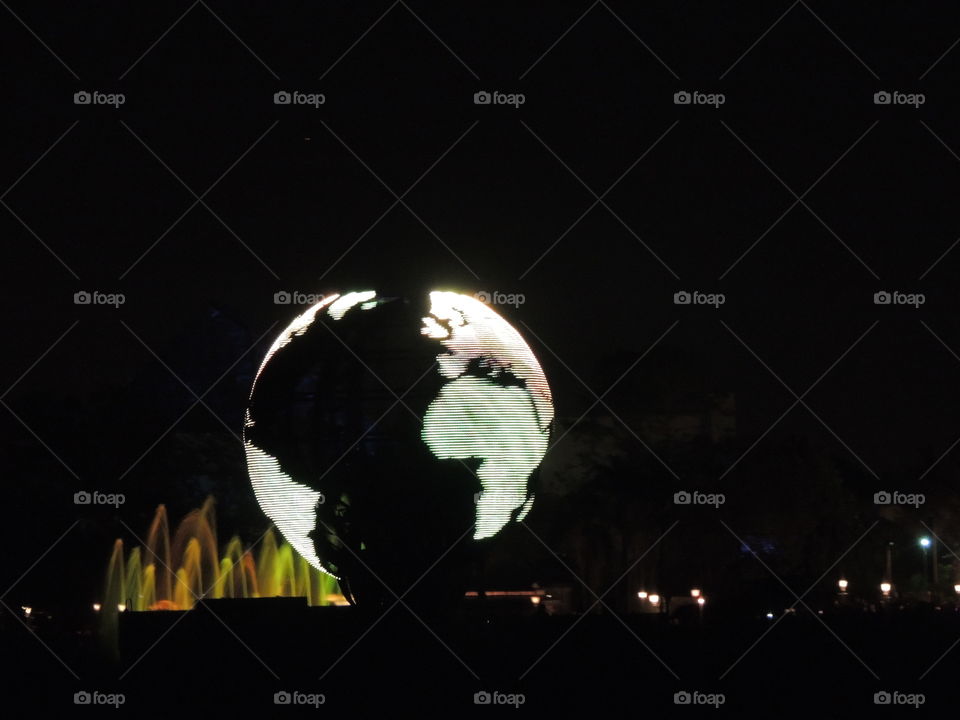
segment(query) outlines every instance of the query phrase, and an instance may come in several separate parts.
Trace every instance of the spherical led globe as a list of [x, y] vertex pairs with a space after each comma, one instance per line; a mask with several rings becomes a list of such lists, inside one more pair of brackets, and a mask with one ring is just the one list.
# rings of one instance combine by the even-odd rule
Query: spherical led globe
[[408, 600], [441, 606], [462, 596], [469, 556], [511, 522], [523, 519], [534, 501], [531, 482], [547, 448], [553, 412], [550, 389], [537, 360], [518, 332], [491, 307], [472, 296], [439, 290], [412, 297], [390, 297], [367, 291], [327, 296], [294, 319], [272, 344], [255, 379], [245, 420], [244, 442], [251, 481], [259, 504], [290, 544], [316, 568], [337, 576], [347, 598], [365, 605], [391, 602], [409, 590]]

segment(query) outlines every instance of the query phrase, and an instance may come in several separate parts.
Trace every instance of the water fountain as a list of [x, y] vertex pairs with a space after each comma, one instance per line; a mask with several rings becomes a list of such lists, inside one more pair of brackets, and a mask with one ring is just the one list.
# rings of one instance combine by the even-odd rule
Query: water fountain
[[145, 545], [134, 547], [127, 553], [122, 539], [115, 540], [107, 569], [102, 602], [96, 604], [101, 616], [101, 630], [110, 644], [115, 646], [119, 612], [130, 611], [191, 610], [199, 599], [289, 597], [305, 597], [311, 606], [345, 604], [335, 578], [314, 568], [285, 541], [279, 545], [272, 526], [260, 539], [256, 557], [253, 548], [245, 548], [240, 538], [233, 535], [221, 553], [218, 548], [214, 499], [209, 496], [201, 507], [190, 512], [182, 519], [171, 538], [165, 505], [158, 506], [148, 531]]

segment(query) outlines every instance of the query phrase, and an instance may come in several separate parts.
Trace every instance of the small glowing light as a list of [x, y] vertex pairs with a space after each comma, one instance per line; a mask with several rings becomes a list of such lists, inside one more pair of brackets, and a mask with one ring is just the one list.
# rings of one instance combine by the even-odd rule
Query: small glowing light
[[924, 548], [926, 548], [930, 546], [931, 545], [931, 541], [929, 537], [922, 537], [919, 541], [920, 545]]
[[690, 590], [690, 592], [691, 597], [698, 598], [701, 596], [701, 590], [698, 588], [694, 588]]
[[119, 603], [117, 607], [119, 612], [124, 612], [126, 609], [126, 604], [122, 603]]
[[101, 609], [101, 604], [99, 603], [93, 603], [92, 607], [95, 612], [99, 612]]
[[882, 583], [881, 582], [880, 588], [883, 594], [886, 595], [890, 593], [891, 589], [891, 584], [886, 582]]
[[768, 619], [773, 619], [774, 617], [774, 613], [770, 612], [769, 612], [765, 614]]
[[848, 587], [849, 583], [846, 579], [841, 579], [838, 581], [838, 585], [841, 591], [846, 591]]
[[705, 598], [701, 596], [697, 598], [697, 604], [702, 607], [705, 603]]
[[[644, 591], [639, 591], [638, 594], [638, 598], [642, 600], [644, 600], [648, 598], [648, 593]], [[960, 590], [957, 591], [960, 592]]]
[[541, 601], [541, 597], [535, 595], [530, 597], [530, 599], [533, 605], [538, 605]]
[[960, 594], [960, 584], [955, 584], [954, 587], [955, 593]]
[[30, 617], [32, 612], [32, 608], [28, 606], [21, 606], [25, 617]]
[[652, 594], [650, 595], [649, 596], [649, 600], [650, 604], [655, 606], [659, 605], [660, 601], [660, 596], [657, 594]]

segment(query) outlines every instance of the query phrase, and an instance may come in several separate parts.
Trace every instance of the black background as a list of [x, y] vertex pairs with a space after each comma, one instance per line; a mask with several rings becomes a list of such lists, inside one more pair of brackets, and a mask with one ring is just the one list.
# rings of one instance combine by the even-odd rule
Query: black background
[[[0, 232], [3, 244], [2, 454], [5, 504], [3, 582], [6, 604], [86, 605], [96, 593], [109, 543], [127, 525], [141, 531], [161, 501], [176, 519], [214, 491], [224, 530], [254, 537], [264, 523], [242, 471], [242, 449], [226, 430], [238, 430], [252, 374], [269, 341], [296, 310], [272, 301], [278, 290], [311, 293], [382, 287], [523, 293], [524, 305], [503, 310], [535, 348], [555, 393], [559, 429], [571, 427], [627, 369], [605, 400], [611, 417], [636, 417], [651, 393], [661, 400], [721, 391], [736, 394], [737, 445], [676, 471], [652, 460], [641, 441], [629, 447], [662, 495], [709, 482], [744, 510], [733, 529], [763, 525], [756, 489], [796, 499], [798, 516], [829, 501], [807, 491], [802, 473], [776, 467], [784, 443], [811, 443], [832, 458], [854, 498], [836, 514], [857, 519], [828, 540], [821, 572], [877, 517], [871, 494], [882, 489], [926, 492], [929, 510], [893, 522], [907, 535], [935, 522], [948, 548], [960, 545], [954, 518], [960, 333], [955, 289], [960, 262], [958, 88], [960, 11], [950, 3], [704, 3], [221, 3], [12, 3], [0, 11], [3, 115]], [[73, 506], [73, 492], [93, 488], [128, 496], [121, 513]], [[321, 108], [274, 105], [279, 90], [325, 93]], [[920, 309], [874, 305], [874, 292], [924, 293]], [[125, 94], [121, 108], [74, 105], [79, 90]], [[125, 294], [120, 309], [73, 304], [81, 290]], [[721, 308], [674, 305], [680, 290], [725, 294]], [[474, 105], [479, 90], [524, 93], [522, 107]], [[721, 108], [673, 104], [679, 90], [725, 94]], [[925, 94], [922, 107], [874, 105], [880, 90]], [[738, 553], [730, 534], [711, 519], [712, 538]], [[29, 662], [60, 668], [38, 643]], [[918, 665], [925, 669], [953, 640], [944, 638]], [[540, 521], [550, 539], [564, 537], [541, 508]], [[752, 443], [773, 464], [753, 466]], [[32, 564], [70, 527], [67, 538], [32, 568]], [[872, 584], [882, 570], [877, 564], [861, 571]], [[722, 651], [731, 662], [749, 642]], [[804, 543], [807, 528], [780, 541]], [[818, 379], [804, 403], [783, 414]]]

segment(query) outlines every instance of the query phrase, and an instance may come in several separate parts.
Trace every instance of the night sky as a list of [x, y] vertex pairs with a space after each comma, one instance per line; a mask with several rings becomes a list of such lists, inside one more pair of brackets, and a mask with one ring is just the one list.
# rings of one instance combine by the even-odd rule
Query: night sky
[[[216, 490], [226, 528], [250, 533], [264, 522], [242, 473], [242, 450], [226, 430], [239, 431], [251, 376], [271, 340], [299, 309], [274, 303], [275, 292], [321, 293], [368, 289], [403, 295], [434, 287], [524, 295], [524, 304], [500, 310], [528, 339], [552, 384], [561, 431], [583, 417], [629, 424], [628, 451], [666, 494], [708, 477], [732, 499], [762, 471], [766, 489], [804, 496], [804, 477], [769, 460], [784, 443], [807, 442], [823, 449], [859, 494], [851, 513], [871, 519], [876, 490], [921, 491], [945, 499], [958, 466], [960, 359], [959, 249], [960, 111], [958, 96], [960, 10], [938, 3], [599, 3], [225, 3], [11, 3], [0, 9], [3, 114], [0, 234], [3, 243], [5, 351], [0, 356], [0, 452], [8, 511], [5, 546], [19, 548], [0, 575], [7, 587], [78, 517], [75, 540], [60, 547], [19, 586], [46, 597], [65, 575], [86, 598], [97, 585], [110, 542], [123, 528], [109, 510], [78, 513], [71, 495], [82, 488], [126, 493], [129, 505], [118, 516], [140, 531], [161, 501], [178, 517]], [[735, 395], [737, 439], [719, 458], [665, 468], [634, 438], [648, 414], [678, 412], [717, 392]], [[724, 294], [721, 307], [675, 305], [678, 291]], [[78, 291], [124, 294], [122, 307], [76, 305]], [[875, 305], [879, 291], [924, 294], [921, 307]], [[325, 94], [320, 107], [274, 104], [278, 91]], [[74, 104], [78, 91], [124, 94], [121, 107]], [[474, 104], [478, 91], [524, 94], [520, 107]], [[679, 91], [724, 94], [722, 106], [674, 104]], [[922, 106], [874, 104], [879, 91], [924, 94]], [[175, 455], [169, 449], [180, 432], [196, 438], [196, 453]]]

